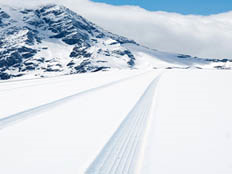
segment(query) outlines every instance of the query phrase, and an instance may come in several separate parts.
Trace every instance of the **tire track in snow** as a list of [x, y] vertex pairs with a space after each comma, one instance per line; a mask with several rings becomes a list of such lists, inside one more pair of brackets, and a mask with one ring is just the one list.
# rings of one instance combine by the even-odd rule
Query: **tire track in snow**
[[138, 165], [139, 159], [143, 158], [142, 150], [143, 140], [146, 130], [149, 126], [149, 122], [152, 117], [153, 106], [155, 91], [157, 84], [159, 80], [160, 76], [159, 76], [153, 80], [147, 88], [142, 96], [127, 116], [113, 135], [105, 146], [92, 163], [87, 169], [86, 174], [132, 174], [139, 173], [139, 163]]
[[38, 106], [9, 116], [4, 117], [0, 119], [0, 130], [7, 127], [20, 121], [22, 121], [38, 114], [54, 108], [64, 103], [71, 101], [71, 100], [86, 94], [97, 91], [97, 90], [101, 90], [110, 86], [118, 84], [125, 81], [133, 79], [148, 73], [151, 73], [151, 71], [147, 71], [149, 72], [144, 72], [136, 75], [124, 78], [120, 80], [115, 81], [93, 88], [80, 92], [77, 93], [48, 103], [41, 105]]

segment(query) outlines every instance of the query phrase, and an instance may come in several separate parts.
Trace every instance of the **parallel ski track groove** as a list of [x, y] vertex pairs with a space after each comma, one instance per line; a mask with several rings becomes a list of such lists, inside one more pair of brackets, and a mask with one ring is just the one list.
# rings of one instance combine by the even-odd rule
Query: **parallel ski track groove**
[[[135, 155], [137, 144], [139, 143], [138, 140], [140, 137], [142, 133], [142, 131], [141, 127], [139, 127], [136, 133], [136, 135], [134, 135], [131, 146], [127, 154], [127, 156], [125, 160], [124, 166], [122, 170], [122, 173], [128, 173], [130, 168], [131, 168], [132, 163]], [[141, 121], [140, 125], [143, 125], [143, 121], [146, 119], [146, 115], [144, 114], [142, 118], [142, 123]], [[148, 111], [147, 109], [145, 113], [148, 113], [149, 109]], [[126, 162], [127, 160], [128, 164]]]
[[[96, 168], [97, 171], [102, 171], [104, 164], [108, 163], [106, 161], [110, 162], [109, 157], [110, 159], [111, 155], [115, 149], [115, 146], [119, 145], [117, 144], [125, 145], [123, 144], [125, 143], [120, 143], [122, 138], [122, 140], [123, 142], [128, 141], [126, 140], [130, 137], [126, 136], [118, 131], [119, 132], [115, 132], [115, 134], [113, 136], [115, 141], [109, 141], [109, 144], [106, 145], [106, 148], [104, 148], [104, 151], [107, 152], [105, 156], [104, 154], [104, 159], [102, 156], [101, 161], [101, 165], [97, 165], [101, 167]], [[131, 118], [129, 117], [127, 117], [123, 122], [120, 127], [120, 130], [124, 130], [125, 128], [126, 132], [128, 130], [127, 128], [126, 130], [127, 126], [125, 123]], [[131, 124], [132, 125], [134, 129], [136, 125], [137, 124], [132, 124], [132, 121]], [[106, 149], [111, 148], [108, 150]], [[122, 148], [117, 149], [119, 150]], [[128, 135], [127, 133], [126, 135]]]
[[110, 139], [96, 158], [89, 167], [86, 172], [86, 174], [134, 174], [138, 172], [137, 170], [136, 163], [141, 155], [140, 154], [140, 148], [143, 142], [141, 142], [147, 126], [149, 119], [152, 115], [151, 115], [153, 99], [156, 85], [160, 77], [159, 76], [153, 80], [147, 88], [142, 96], [138, 101], [134, 107], [123, 121], [119, 127]]
[[[141, 120], [141, 118], [137, 116], [138, 117], [134, 117], [137, 118], [133, 120], [135, 120], [135, 123], [131, 121], [131, 124], [134, 125], [133, 128], [129, 127], [126, 131], [127, 131], [127, 135], [123, 134], [124, 133], [122, 129], [121, 134], [125, 136], [126, 137], [125, 141], [122, 141], [118, 140], [119, 143], [121, 143], [121, 146], [118, 154], [117, 152], [116, 154], [112, 160], [115, 163], [112, 163], [110, 167], [106, 168], [108, 169], [106, 173], [110, 172], [111, 173], [113, 174], [114, 172], [113, 167], [116, 167], [116, 172], [118, 168], [119, 167], [120, 167], [121, 162], [125, 154], [127, 149], [129, 148], [128, 146], [130, 145], [131, 139], [130, 137], [134, 135], [132, 134], [136, 134], [134, 133], [137, 132], [132, 130], [138, 130], [135, 128], [137, 128]], [[135, 115], [139, 115], [138, 113]]]
[[[137, 117], [141, 119], [137, 120], [136, 127], [137, 128], [129, 130], [133, 133], [129, 136], [128, 146], [127, 144], [125, 147], [123, 148], [125, 148], [121, 159], [119, 164], [118, 164], [117, 168], [115, 172], [117, 172], [124, 171], [124, 170], [126, 166], [126, 161], [128, 161], [128, 158], [130, 154], [130, 150], [134, 149], [133, 148], [135, 138], [138, 136], [139, 131], [139, 127], [143, 121], [144, 118], [144, 116], [147, 112], [147, 108], [145, 111], [144, 109], [141, 115], [143, 116], [143, 117], [139, 117], [140, 113], [138, 111]], [[133, 136], [133, 140], [132, 138]], [[124, 163], [124, 167], [123, 165]]]
[[150, 71], [146, 72], [145, 72], [138, 74], [115, 81], [93, 88], [83, 91], [77, 93], [60, 99], [56, 100], [46, 104], [40, 105], [36, 107], [26, 110], [23, 111], [9, 116], [4, 117], [0, 119], [0, 130], [9, 126], [10, 125], [26, 119], [36, 115], [39, 113], [43, 112], [58, 106], [59, 105], [69, 101], [75, 98], [95, 91], [104, 89], [113, 85], [119, 84], [119, 83], [133, 79], [143, 75], [152, 72]]

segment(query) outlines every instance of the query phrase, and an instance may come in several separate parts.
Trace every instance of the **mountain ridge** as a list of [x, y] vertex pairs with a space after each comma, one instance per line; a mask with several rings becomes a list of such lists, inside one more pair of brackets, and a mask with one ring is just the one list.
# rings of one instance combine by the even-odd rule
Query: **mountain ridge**
[[166, 53], [144, 47], [134, 41], [121, 36], [116, 35], [101, 28], [65, 7], [60, 5], [52, 4], [31, 8], [22, 8], [0, 7], [0, 79], [3, 80], [27, 75], [40, 77], [72, 74], [89, 72], [106, 71], [112, 69], [126, 69], [149, 68], [203, 68], [226, 69], [231, 69], [232, 61], [228, 59], [203, 59], [180, 54]]

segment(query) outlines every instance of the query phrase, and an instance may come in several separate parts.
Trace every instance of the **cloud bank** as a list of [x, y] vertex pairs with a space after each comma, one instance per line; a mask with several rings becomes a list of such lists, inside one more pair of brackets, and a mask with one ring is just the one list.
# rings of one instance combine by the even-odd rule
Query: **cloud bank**
[[97, 3], [86, 0], [29, 0], [25, 0], [20, 3], [15, 3], [17, 0], [2, 0], [1, 2], [9, 5], [16, 4], [26, 6], [38, 5], [42, 3], [58, 3], [66, 6], [100, 26], [112, 32], [135, 40], [139, 43], [155, 49], [172, 52], [188, 54], [200, 57], [223, 58], [232, 58], [232, 12], [223, 13], [209, 16], [187, 15], [183, 15], [175, 13], [159, 12], [154, 12], [148, 11], [136, 6], [115, 6], [102, 3]]

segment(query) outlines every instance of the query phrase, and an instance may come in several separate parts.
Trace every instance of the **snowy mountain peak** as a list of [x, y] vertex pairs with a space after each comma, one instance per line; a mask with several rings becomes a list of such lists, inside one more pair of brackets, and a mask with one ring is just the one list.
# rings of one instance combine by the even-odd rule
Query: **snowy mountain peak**
[[0, 7], [0, 79], [7, 79], [26, 75], [43, 77], [48, 76], [69, 74], [89, 72], [103, 71], [111, 69], [140, 68], [148, 67], [153, 68], [183, 68], [196, 67], [200, 68], [205, 67], [226, 68], [230, 67], [231, 61], [227, 60], [215, 60], [194, 58], [190, 56], [166, 53], [153, 50], [141, 46], [134, 41], [111, 33], [95, 25], [74, 12], [63, 6], [51, 4], [31, 9], [17, 9], [4, 6]]
[[48, 74], [68, 74], [85, 72], [89, 71], [91, 72], [113, 68], [119, 68], [132, 67], [135, 59], [130, 51], [122, 47], [121, 44], [128, 43], [136, 44], [135, 42], [124, 37], [118, 36], [103, 30], [87, 20], [66, 8], [62, 6], [54, 5], [47, 5], [34, 9], [25, 9], [1, 8], [0, 15], [1, 15], [0, 26], [0, 57], [1, 55], [0, 62], [1, 79], [5, 79], [30, 73], [34, 75], [42, 76]]

